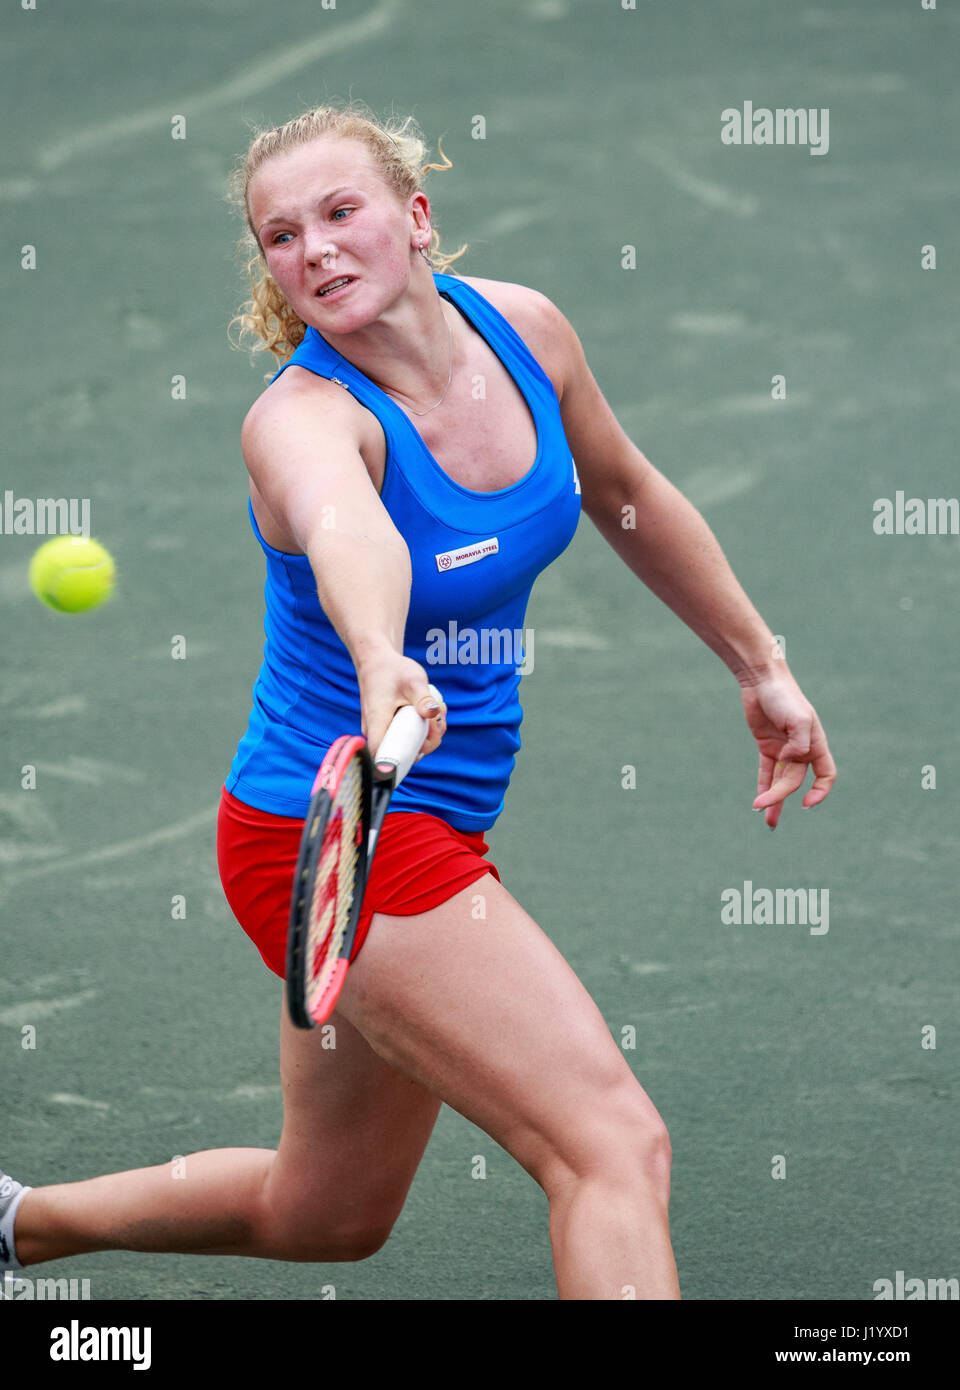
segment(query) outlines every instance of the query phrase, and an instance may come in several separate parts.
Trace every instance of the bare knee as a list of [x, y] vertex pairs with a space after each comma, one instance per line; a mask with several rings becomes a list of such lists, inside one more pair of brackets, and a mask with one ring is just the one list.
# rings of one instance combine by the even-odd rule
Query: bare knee
[[284, 1247], [285, 1252], [279, 1258], [295, 1262], [314, 1262], [318, 1263], [357, 1262], [370, 1258], [381, 1249], [389, 1237], [392, 1228], [365, 1227], [351, 1232], [322, 1229], [313, 1234], [299, 1232], [288, 1233]]
[[356, 1262], [369, 1258], [381, 1249], [390, 1235], [390, 1229], [370, 1227], [347, 1232], [322, 1227], [314, 1231], [300, 1228], [274, 1231], [264, 1241], [259, 1252], [261, 1257], [291, 1262], [325, 1263]]
[[547, 1195], [580, 1179], [597, 1179], [614, 1185], [635, 1188], [638, 1184], [653, 1191], [665, 1202], [669, 1201], [672, 1148], [666, 1124], [639, 1085], [635, 1084], [615, 1088], [610, 1094], [598, 1097], [588, 1111], [576, 1114], [562, 1137], [547, 1146], [539, 1168], [534, 1175]]
[[345, 1213], [332, 1210], [313, 1213], [294, 1201], [284, 1204], [284, 1210], [265, 1210], [262, 1216], [257, 1244], [262, 1257], [292, 1262], [330, 1263], [359, 1261], [369, 1258], [382, 1248], [391, 1234], [396, 1214], [369, 1213], [360, 1218], [345, 1219]]

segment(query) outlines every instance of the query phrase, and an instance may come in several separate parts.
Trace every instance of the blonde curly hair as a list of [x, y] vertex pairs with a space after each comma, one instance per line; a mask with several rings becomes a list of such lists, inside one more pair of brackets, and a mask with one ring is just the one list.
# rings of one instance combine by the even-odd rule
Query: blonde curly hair
[[[239, 324], [240, 338], [248, 334], [257, 339], [250, 352], [268, 351], [275, 357], [277, 368], [286, 362], [305, 337], [306, 325], [292, 310], [269, 271], [251, 220], [248, 199], [250, 180], [268, 159], [329, 134], [361, 141], [373, 155], [384, 180], [402, 201], [422, 188], [425, 176], [431, 170], [445, 171], [453, 166], [437, 142], [444, 164], [423, 163], [427, 144], [414, 117], [381, 121], [361, 102], [354, 100], [340, 106], [330, 104], [313, 107], [278, 127], [257, 131], [245, 155], [241, 155], [230, 176], [227, 202], [242, 212], [247, 227], [236, 248], [238, 257], [245, 260], [252, 296], [241, 305], [226, 329], [232, 347], [242, 348], [242, 341], [234, 342], [229, 331]], [[466, 244], [453, 254], [441, 253], [439, 233], [433, 228], [431, 246], [423, 252], [434, 270], [444, 273], [468, 249]]]

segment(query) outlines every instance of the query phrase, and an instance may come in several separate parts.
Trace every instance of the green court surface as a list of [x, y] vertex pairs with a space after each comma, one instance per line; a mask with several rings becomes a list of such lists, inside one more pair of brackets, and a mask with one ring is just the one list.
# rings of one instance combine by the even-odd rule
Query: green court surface
[[[556, 943], [594, 997], [630, 1065], [668, 1124], [674, 1149], [671, 1230], [687, 1300], [872, 1300], [877, 1279], [959, 1277], [957, 911], [960, 536], [874, 534], [875, 499], [957, 493], [957, 9], [883, 0], [616, 3], [612, 0], [359, 0], [324, 10], [315, 0], [41, 0], [33, 11], [5, 5], [0, 26], [4, 451], [0, 495], [89, 498], [93, 532], [117, 557], [118, 593], [101, 611], [69, 619], [40, 608], [25, 580], [37, 536], [0, 533], [0, 911], [0, 1166], [31, 1185], [69, 1181], [223, 1146], [275, 1146], [282, 1120], [276, 1047], [281, 993], [225, 904], [215, 863], [215, 806], [244, 724], [262, 649], [263, 561], [248, 524], [239, 427], [269, 364], [230, 349], [224, 329], [246, 289], [233, 254], [239, 226], [222, 195], [251, 123], [273, 125], [326, 98], [360, 97], [381, 114], [412, 111], [455, 166], [426, 184], [447, 250], [469, 242], [458, 272], [531, 285], [554, 299], [576, 327], [597, 380], [632, 440], [701, 510], [823, 721], [840, 774], [831, 797], [809, 813], [793, 797], [774, 835], [752, 810], [757, 761], [733, 676], [628, 570], [585, 517], [570, 548], [536, 585], [526, 621], [535, 633], [535, 669], [524, 681], [523, 749], [490, 850], [506, 885]], [[554, 1299], [545, 1195], [507, 1153], [459, 1113], [444, 1109], [392, 1238], [359, 1264], [314, 1265], [110, 1252], [44, 1266], [43, 1274], [89, 1278], [95, 1299], [247, 1299], [426, 1300]], [[829, 149], [722, 144], [721, 111], [754, 107], [829, 110]], [[744, 886], [829, 890], [829, 929], [722, 922], [721, 893]], [[36, 246], [36, 270], [21, 269], [22, 247]]]

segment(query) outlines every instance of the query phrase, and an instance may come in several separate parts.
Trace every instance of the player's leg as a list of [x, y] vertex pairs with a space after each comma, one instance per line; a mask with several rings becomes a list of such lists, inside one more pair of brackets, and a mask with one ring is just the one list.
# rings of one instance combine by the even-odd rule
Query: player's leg
[[[278, 1149], [242, 1148], [207, 1150], [171, 1163], [34, 1189], [22, 1197], [14, 1218], [16, 1258], [26, 1265], [100, 1249], [232, 1254], [316, 1261], [360, 1258], [381, 1244], [399, 1212], [438, 1113], [440, 1101], [382, 1060], [345, 1018], [334, 1015], [335, 1048], [328, 1032], [294, 1030], [284, 1009], [281, 1038], [284, 1126]], [[273, 970], [282, 976], [290, 890], [303, 822], [259, 813], [223, 794], [218, 823], [218, 862], [230, 906]]]
[[367, 941], [348, 974], [339, 1007], [380, 1055], [485, 1130], [533, 1176], [548, 1196], [558, 1290], [562, 1299], [679, 1298], [679, 1289], [669, 1233], [670, 1145], [665, 1125], [617, 1046], [591, 997], [552, 942], [492, 875], [487, 875], [437, 908], [414, 918], [375, 915]]
[[338, 1009], [325, 1029], [306, 1031], [294, 1028], [284, 1007], [281, 1044], [284, 1121], [280, 1143], [264, 1187], [255, 1251], [287, 1260], [361, 1259], [382, 1247], [400, 1213], [438, 1115], [441, 1101], [423, 1086], [382, 1059]]
[[226, 1148], [190, 1154], [182, 1161], [33, 1189], [20, 1202], [15, 1225], [16, 1256], [23, 1266], [102, 1249], [256, 1256], [284, 1260], [342, 1261], [365, 1258], [381, 1246], [398, 1215], [435, 1122], [440, 1101], [380, 1058], [346, 1019], [334, 1013], [335, 1047], [330, 1047], [331, 1034], [293, 1029], [284, 1007], [280, 1048], [285, 1123], [278, 1149]]

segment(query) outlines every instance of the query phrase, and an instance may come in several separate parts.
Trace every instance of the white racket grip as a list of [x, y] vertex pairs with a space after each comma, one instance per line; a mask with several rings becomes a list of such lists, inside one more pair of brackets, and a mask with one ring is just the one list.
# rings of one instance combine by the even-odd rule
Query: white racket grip
[[[374, 767], [386, 763], [395, 766], [394, 787], [398, 786], [409, 771], [417, 757], [429, 730], [429, 721], [421, 717], [413, 705], [402, 706], [395, 715], [373, 759]], [[434, 686], [430, 685], [429, 690], [440, 703], [442, 698]]]

